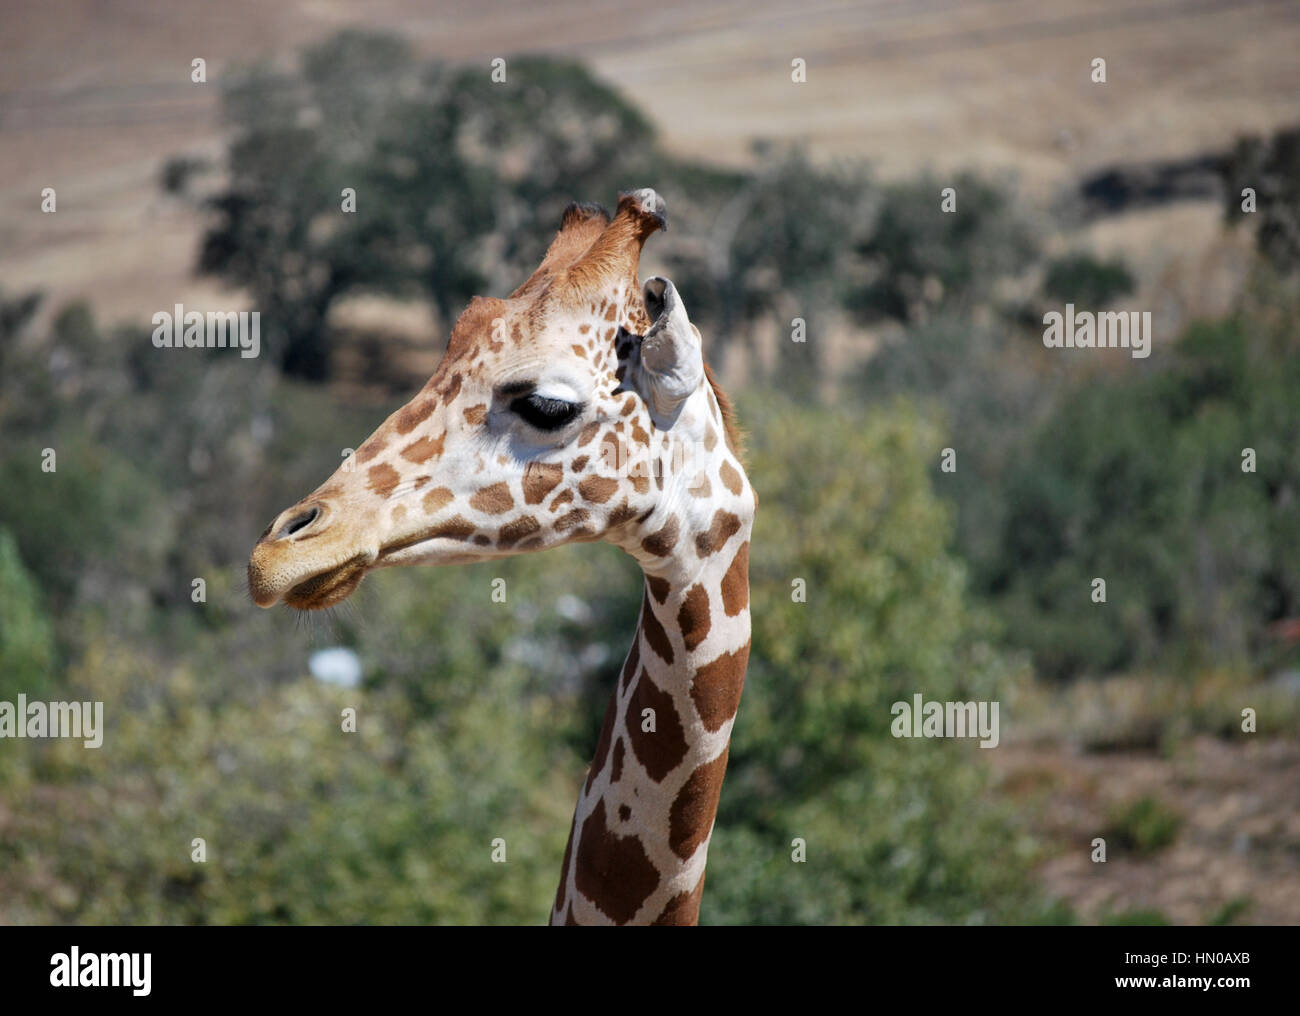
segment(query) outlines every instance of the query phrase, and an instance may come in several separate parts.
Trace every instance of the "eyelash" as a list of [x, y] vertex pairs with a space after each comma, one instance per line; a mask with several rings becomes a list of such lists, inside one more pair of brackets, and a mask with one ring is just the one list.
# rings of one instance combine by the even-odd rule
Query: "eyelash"
[[548, 398], [535, 393], [513, 400], [510, 405], [511, 410], [531, 425], [542, 431], [552, 431], [560, 429], [575, 418], [581, 409], [580, 405], [557, 399]]

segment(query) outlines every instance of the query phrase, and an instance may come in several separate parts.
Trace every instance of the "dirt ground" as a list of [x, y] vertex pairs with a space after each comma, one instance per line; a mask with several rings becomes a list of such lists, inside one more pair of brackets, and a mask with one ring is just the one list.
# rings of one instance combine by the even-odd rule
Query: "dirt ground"
[[[1149, 752], [1080, 753], [1063, 744], [1004, 744], [989, 755], [1003, 787], [1033, 815], [1033, 830], [1046, 841], [1050, 855], [1038, 870], [1047, 892], [1069, 903], [1083, 922], [1098, 922], [1133, 911], [1158, 911], [1169, 923], [1197, 925], [1225, 920], [1253, 924], [1300, 924], [1300, 743], [1276, 739], [1228, 741], [1202, 735], [1187, 741], [1168, 757]], [[1118, 808], [1143, 797], [1152, 798], [1181, 818], [1171, 843], [1144, 856], [1123, 849], [1110, 838], [1105, 864], [1092, 862], [1092, 838], [1105, 835]]]

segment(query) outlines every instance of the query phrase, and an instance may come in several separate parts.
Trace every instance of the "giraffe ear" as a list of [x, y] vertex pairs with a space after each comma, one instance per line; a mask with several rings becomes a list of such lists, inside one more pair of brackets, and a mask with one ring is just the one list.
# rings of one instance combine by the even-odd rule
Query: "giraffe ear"
[[670, 427], [682, 405], [704, 380], [704, 367], [700, 332], [689, 320], [682, 300], [671, 282], [663, 277], [653, 277], [644, 284], [644, 299], [647, 313], [652, 323], [641, 342], [641, 358], [647, 389], [645, 393], [657, 426]]

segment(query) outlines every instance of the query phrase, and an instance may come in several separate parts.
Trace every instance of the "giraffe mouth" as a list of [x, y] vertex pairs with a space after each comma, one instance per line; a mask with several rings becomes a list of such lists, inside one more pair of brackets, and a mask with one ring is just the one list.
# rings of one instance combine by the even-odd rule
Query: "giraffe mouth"
[[461, 540], [436, 535], [415, 537], [384, 547], [370, 566], [374, 568], [398, 567], [414, 565], [446, 565], [478, 562], [488, 556], [481, 547], [472, 551], [466, 548]]
[[341, 602], [351, 595], [361, 583], [372, 559], [368, 554], [361, 554], [334, 568], [316, 575], [290, 588], [283, 596], [283, 601], [286, 605], [302, 610], [317, 610], [326, 608]]

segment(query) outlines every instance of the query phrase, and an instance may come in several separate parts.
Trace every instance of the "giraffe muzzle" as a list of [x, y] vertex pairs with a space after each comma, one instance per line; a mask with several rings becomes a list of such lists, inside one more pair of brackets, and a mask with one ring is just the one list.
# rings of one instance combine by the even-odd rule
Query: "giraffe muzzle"
[[354, 591], [377, 556], [376, 551], [353, 544], [345, 527], [330, 524], [332, 513], [327, 503], [307, 501], [282, 512], [264, 532], [252, 551], [248, 567], [249, 594], [258, 606], [268, 608], [281, 601], [297, 609], [321, 609], [340, 602]]

